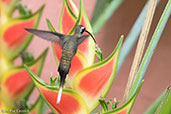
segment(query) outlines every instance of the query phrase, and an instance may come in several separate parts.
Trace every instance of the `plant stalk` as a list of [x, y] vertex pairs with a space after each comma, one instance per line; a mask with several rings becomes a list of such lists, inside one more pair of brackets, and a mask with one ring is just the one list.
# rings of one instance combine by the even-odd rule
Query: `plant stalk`
[[149, 33], [150, 28], [154, 14], [156, 8], [157, 2], [157, 0], [150, 0], [149, 3], [148, 9], [147, 12], [146, 17], [141, 33], [139, 38], [138, 43], [135, 54], [132, 66], [130, 72], [127, 84], [123, 98], [122, 102], [124, 103], [125, 102], [128, 100], [129, 94], [134, 81], [139, 68], [140, 64], [143, 54], [147, 38], [147, 37]]

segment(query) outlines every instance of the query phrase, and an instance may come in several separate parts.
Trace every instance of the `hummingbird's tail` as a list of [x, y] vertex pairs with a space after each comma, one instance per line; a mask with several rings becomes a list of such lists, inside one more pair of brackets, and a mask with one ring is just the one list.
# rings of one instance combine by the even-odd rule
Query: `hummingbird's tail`
[[59, 104], [61, 100], [63, 88], [65, 82], [65, 78], [66, 78], [68, 72], [66, 72], [59, 67], [58, 71], [60, 76], [60, 82], [58, 94], [56, 103]]
[[59, 104], [61, 100], [62, 93], [63, 89], [63, 85], [60, 84], [58, 95], [57, 100], [57, 104]]

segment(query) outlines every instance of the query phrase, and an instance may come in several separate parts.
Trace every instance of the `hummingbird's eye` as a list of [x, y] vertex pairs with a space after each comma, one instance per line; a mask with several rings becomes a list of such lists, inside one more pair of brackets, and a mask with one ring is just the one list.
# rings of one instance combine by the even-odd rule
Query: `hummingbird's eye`
[[85, 31], [85, 27], [81, 27], [80, 31], [82, 35]]

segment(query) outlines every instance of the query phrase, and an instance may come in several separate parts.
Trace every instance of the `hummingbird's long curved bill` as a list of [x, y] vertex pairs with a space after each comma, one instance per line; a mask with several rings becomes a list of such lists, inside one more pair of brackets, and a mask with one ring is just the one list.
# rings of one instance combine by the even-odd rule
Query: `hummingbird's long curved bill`
[[95, 39], [91, 33], [89, 31], [85, 30], [85, 32], [87, 32], [92, 38], [96, 44], [97, 44]]

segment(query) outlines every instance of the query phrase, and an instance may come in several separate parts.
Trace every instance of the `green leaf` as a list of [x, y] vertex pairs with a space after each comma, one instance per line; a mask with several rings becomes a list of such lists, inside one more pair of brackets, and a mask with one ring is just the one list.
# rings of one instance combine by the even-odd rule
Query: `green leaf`
[[114, 98], [114, 104], [112, 103], [110, 103], [112, 107], [112, 109], [114, 109], [118, 107], [118, 105], [120, 102], [115, 99], [117, 98]]
[[51, 32], [56, 32], [56, 31], [49, 19], [47, 18], [46, 20], [48, 27]]
[[[48, 27], [51, 32], [56, 32], [56, 31], [49, 19], [47, 18], [46, 20]], [[54, 43], [51, 43], [53, 52], [54, 58], [58, 65], [58, 60], [56, 55], [55, 52]]]
[[[99, 100], [102, 110], [101, 112], [104, 113], [104, 112], [108, 112], [109, 110], [109, 106], [108, 108], [109, 104], [110, 104], [112, 108], [112, 110], [116, 109], [118, 104], [119, 104], [119, 102], [118, 100], [117, 102], [115, 97], [112, 103], [112, 100], [110, 100], [107, 102], [106, 103], [105, 98], [100, 98]], [[113, 102], [114, 102], [114, 103], [113, 104]]]
[[171, 114], [171, 87], [170, 85], [167, 89], [167, 91], [160, 105], [155, 113], [156, 114]]
[[21, 55], [22, 62], [23, 64], [27, 64], [35, 60], [34, 59], [34, 58], [32, 53], [28, 52], [22, 52]]
[[95, 7], [91, 21], [91, 23], [93, 30], [94, 34], [98, 34], [97, 33], [100, 29], [111, 16], [113, 14], [123, 1], [124, 0], [96, 0], [96, 4]]
[[161, 103], [163, 98], [165, 97], [166, 93], [166, 91], [164, 91], [161, 96], [160, 95], [158, 99], [157, 97], [157, 99], [148, 109], [144, 114], [154, 114], [156, 111], [158, 107]]
[[24, 6], [20, 3], [19, 2], [17, 8], [21, 16], [28, 16], [32, 14], [31, 10], [28, 9], [27, 6]]
[[102, 98], [100, 99], [99, 100], [100, 103], [102, 110], [101, 112], [103, 112], [101, 113], [109, 111], [108, 104], [106, 103], [104, 98]]
[[150, 62], [156, 47], [160, 39], [160, 37], [168, 20], [171, 13], [171, 0], [169, 0], [164, 10], [160, 19], [153, 35], [149, 45], [147, 49], [143, 59], [140, 66], [138, 71], [137, 76], [134, 83], [132, 88], [131, 89], [129, 97], [131, 97], [139, 84], [143, 78]]
[[[50, 85], [52, 86], [58, 86], [59, 88], [59, 85], [58, 80], [59, 80], [58, 77], [55, 77], [54, 80], [52, 74], [50, 77]], [[57, 85], [57, 84], [58, 84], [58, 85]]]

